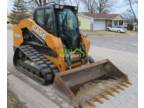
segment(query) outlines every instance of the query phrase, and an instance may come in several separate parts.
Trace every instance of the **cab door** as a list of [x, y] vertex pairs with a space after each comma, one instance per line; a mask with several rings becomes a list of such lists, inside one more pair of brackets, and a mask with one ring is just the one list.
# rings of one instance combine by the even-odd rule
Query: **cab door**
[[34, 15], [34, 19], [38, 25], [39, 25], [48, 32], [55, 35], [57, 34], [55, 20], [55, 16], [53, 8], [47, 8], [49, 7], [45, 8], [40, 8], [36, 10]]

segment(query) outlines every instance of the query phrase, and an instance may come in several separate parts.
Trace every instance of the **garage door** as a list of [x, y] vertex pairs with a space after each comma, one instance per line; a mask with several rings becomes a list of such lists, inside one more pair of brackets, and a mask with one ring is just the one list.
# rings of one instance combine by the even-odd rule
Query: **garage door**
[[97, 20], [96, 21], [95, 20], [93, 24], [93, 28], [94, 32], [96, 30], [105, 30], [105, 21], [103, 20]]

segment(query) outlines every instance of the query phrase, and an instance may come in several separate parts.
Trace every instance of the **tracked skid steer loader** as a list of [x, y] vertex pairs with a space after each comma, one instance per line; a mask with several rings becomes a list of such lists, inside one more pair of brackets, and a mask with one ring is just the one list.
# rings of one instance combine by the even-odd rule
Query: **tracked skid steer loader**
[[18, 24], [14, 26], [13, 32], [14, 48], [14, 54], [13, 61], [16, 69], [42, 84], [45, 85], [53, 84], [58, 94], [65, 99], [71, 103], [77, 108], [81, 108], [89, 105], [93, 106], [95, 101], [102, 103], [101, 98], [108, 99], [107, 94], [112, 96], [116, 94], [114, 93], [119, 93], [119, 90], [122, 90], [130, 84], [128, 77], [111, 62], [109, 60], [105, 60], [94, 62], [93, 58], [88, 55], [90, 43], [87, 37], [82, 35], [79, 30], [79, 25], [77, 15], [77, 7], [64, 5], [60, 5], [53, 3], [46, 6], [38, 8], [34, 11], [33, 19], [25, 19], [21, 20]]

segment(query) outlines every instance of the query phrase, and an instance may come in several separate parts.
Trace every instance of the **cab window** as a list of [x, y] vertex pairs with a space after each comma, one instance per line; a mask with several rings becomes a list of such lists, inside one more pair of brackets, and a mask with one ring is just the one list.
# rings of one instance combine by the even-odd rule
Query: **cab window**
[[55, 28], [54, 13], [52, 9], [51, 9], [45, 9], [45, 27], [48, 32], [55, 34], [56, 31]]
[[41, 26], [44, 26], [45, 22], [44, 21], [44, 10], [42, 9], [40, 9], [36, 11], [35, 19], [37, 23]]

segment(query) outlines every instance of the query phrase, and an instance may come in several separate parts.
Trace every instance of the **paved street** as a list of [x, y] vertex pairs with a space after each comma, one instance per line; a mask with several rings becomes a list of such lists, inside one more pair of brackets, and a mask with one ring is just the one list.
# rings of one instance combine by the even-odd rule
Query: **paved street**
[[98, 47], [102, 47], [110, 49], [119, 50], [128, 52], [135, 53], [137, 54], [138, 50], [138, 36], [89, 36], [90, 40], [92, 44], [93, 45]]
[[[92, 55], [96, 61], [97, 61], [108, 58], [109, 59], [120, 69], [125, 73], [127, 74], [129, 78], [133, 85], [128, 88], [127, 88], [119, 94], [118, 93], [115, 97], [111, 97], [109, 101], [104, 101], [104, 104], [97, 104], [96, 102], [96, 108], [137, 108], [137, 81], [138, 64], [137, 49], [137, 37], [135, 36], [131, 37], [127, 36], [123, 37], [100, 37], [90, 36], [90, 41], [91, 39], [92, 44], [90, 52], [90, 55]], [[40, 92], [36, 89], [35, 89], [29, 84], [25, 81], [20, 79], [14, 75], [13, 74], [9, 74], [8, 77], [8, 82], [12, 91], [16, 94], [21, 101], [29, 108], [60, 108], [59, 106], [54, 103], [49, 99], [45, 97], [45, 95]], [[10, 28], [8, 30], [8, 49], [7, 47], [8, 53], [8, 73], [11, 73], [15, 71], [16, 71], [12, 63], [13, 50], [12, 47], [12, 32]], [[30, 82], [35, 83], [35, 82], [31, 80], [27, 77], [26, 79], [29, 79]], [[66, 106], [62, 108], [71, 108], [68, 106]], [[37, 84], [36, 84], [38, 88], [38, 86], [43, 87]]]

